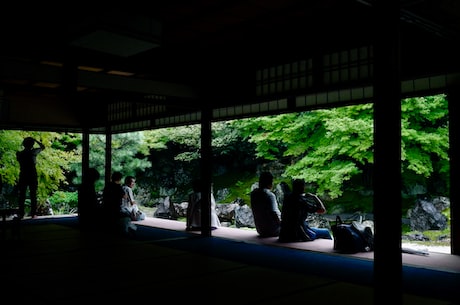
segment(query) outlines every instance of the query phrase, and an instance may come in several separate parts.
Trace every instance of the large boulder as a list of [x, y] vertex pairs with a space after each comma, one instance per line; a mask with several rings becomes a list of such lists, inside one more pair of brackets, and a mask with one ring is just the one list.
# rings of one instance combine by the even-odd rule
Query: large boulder
[[448, 224], [448, 220], [446, 216], [441, 212], [450, 206], [450, 203], [448, 199], [444, 197], [438, 197], [431, 199], [429, 198], [417, 199], [415, 203], [414, 208], [408, 211], [408, 217], [410, 221], [411, 230], [417, 231], [438, 230], [442, 230], [446, 229]]
[[255, 226], [253, 214], [251, 208], [247, 205], [238, 205], [235, 209], [235, 225], [237, 228], [244, 227], [255, 228]]

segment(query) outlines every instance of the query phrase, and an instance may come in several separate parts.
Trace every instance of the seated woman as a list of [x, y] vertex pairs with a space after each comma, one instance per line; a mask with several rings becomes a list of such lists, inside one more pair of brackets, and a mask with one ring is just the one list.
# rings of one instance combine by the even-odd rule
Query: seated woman
[[[201, 206], [202, 192], [203, 186], [201, 180], [197, 179], [193, 181], [193, 192], [189, 196], [188, 204], [187, 208], [186, 217], [186, 230], [190, 231], [195, 230], [201, 230]], [[216, 210], [216, 204], [212, 191], [211, 194], [211, 220], [210, 224], [212, 230], [216, 229], [221, 226]]]
[[292, 192], [285, 197], [282, 208], [281, 215], [281, 225], [279, 237], [279, 242], [287, 242], [310, 241], [314, 240], [318, 238], [332, 239], [332, 236], [327, 228], [320, 228], [310, 227], [306, 219], [310, 213], [317, 213], [322, 214], [326, 212], [324, 205], [315, 195], [309, 194], [305, 194], [305, 181], [302, 179], [294, 179], [292, 187]]

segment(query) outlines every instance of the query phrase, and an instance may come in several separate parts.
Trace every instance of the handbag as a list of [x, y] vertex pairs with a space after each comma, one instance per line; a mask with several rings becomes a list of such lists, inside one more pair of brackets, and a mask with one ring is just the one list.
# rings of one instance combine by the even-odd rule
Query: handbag
[[373, 251], [374, 247], [374, 241], [373, 232], [371, 227], [363, 224], [362, 219], [348, 223], [343, 222], [340, 216], [337, 215], [335, 224], [331, 225], [331, 229], [333, 236], [334, 241], [333, 244], [333, 249], [339, 252], [344, 253], [351, 253], [366, 252]]

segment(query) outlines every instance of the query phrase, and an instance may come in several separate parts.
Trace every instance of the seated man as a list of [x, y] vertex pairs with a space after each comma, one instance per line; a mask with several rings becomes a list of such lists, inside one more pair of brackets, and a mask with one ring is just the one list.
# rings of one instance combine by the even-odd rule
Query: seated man
[[302, 179], [295, 179], [293, 182], [293, 188], [292, 192], [286, 196], [283, 203], [281, 228], [278, 241], [285, 242], [311, 241], [319, 238], [332, 239], [332, 236], [327, 228], [322, 228], [310, 227], [307, 221], [309, 214], [315, 213], [322, 214], [326, 212], [326, 208], [320, 199], [314, 195], [305, 193], [305, 181]]
[[251, 192], [251, 208], [253, 213], [256, 229], [260, 237], [272, 237], [279, 236], [281, 219], [281, 212], [279, 209], [277, 200], [275, 195], [271, 190], [273, 186], [273, 175], [269, 172], [262, 172], [259, 178], [259, 186]]

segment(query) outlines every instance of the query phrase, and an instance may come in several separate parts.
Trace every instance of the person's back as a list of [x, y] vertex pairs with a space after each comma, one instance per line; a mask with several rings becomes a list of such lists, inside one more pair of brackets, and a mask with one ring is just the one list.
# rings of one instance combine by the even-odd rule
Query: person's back
[[280, 231], [281, 213], [279, 209], [275, 194], [271, 190], [273, 182], [273, 176], [268, 172], [264, 172], [260, 174], [259, 183], [259, 187], [255, 189], [251, 192], [251, 211], [252, 209], [256, 229], [260, 237], [272, 237], [279, 236]]
[[124, 192], [121, 184], [122, 174], [119, 172], [114, 172], [111, 177], [111, 181], [105, 186], [103, 193], [103, 210], [105, 219], [107, 225], [112, 226], [118, 226], [120, 221], [120, 215], [122, 199], [124, 195]]
[[281, 227], [280, 231], [279, 240], [284, 242], [308, 241], [312, 240], [309, 235], [305, 230], [305, 220], [308, 215], [307, 211], [304, 207], [302, 202], [303, 202], [302, 194], [294, 192], [287, 195], [284, 200], [282, 208], [282, 216]]
[[293, 188], [292, 193], [288, 194], [283, 202], [281, 227], [279, 239], [282, 242], [310, 241], [319, 238], [331, 239], [330, 232], [325, 228], [314, 228], [309, 226], [306, 220], [309, 214], [314, 213], [323, 213], [326, 211], [324, 206], [320, 200], [311, 194], [305, 194], [305, 181], [302, 179], [295, 179], [293, 182]]
[[87, 175], [83, 180], [78, 191], [78, 214], [80, 225], [85, 228], [93, 228], [99, 218], [100, 218], [101, 214], [97, 193], [95, 187], [95, 183], [100, 177], [99, 172], [94, 168], [89, 168]]
[[36, 158], [37, 154], [37, 150], [34, 150], [30, 149], [28, 150], [23, 150], [17, 153], [17, 159], [20, 165], [20, 175], [25, 179], [30, 179], [28, 180], [36, 179], [37, 177], [37, 173], [35, 163]]
[[[29, 190], [31, 203], [30, 210], [30, 216], [35, 218], [37, 207], [37, 200], [38, 178], [36, 167], [36, 159], [38, 154], [45, 149], [45, 146], [40, 142], [31, 137], [26, 137], [23, 141], [24, 150], [16, 152], [16, 157], [20, 167], [20, 171], [18, 184], [19, 196], [18, 194], [19, 218], [24, 217], [24, 209], [27, 187]], [[35, 142], [40, 146], [34, 148]]]

